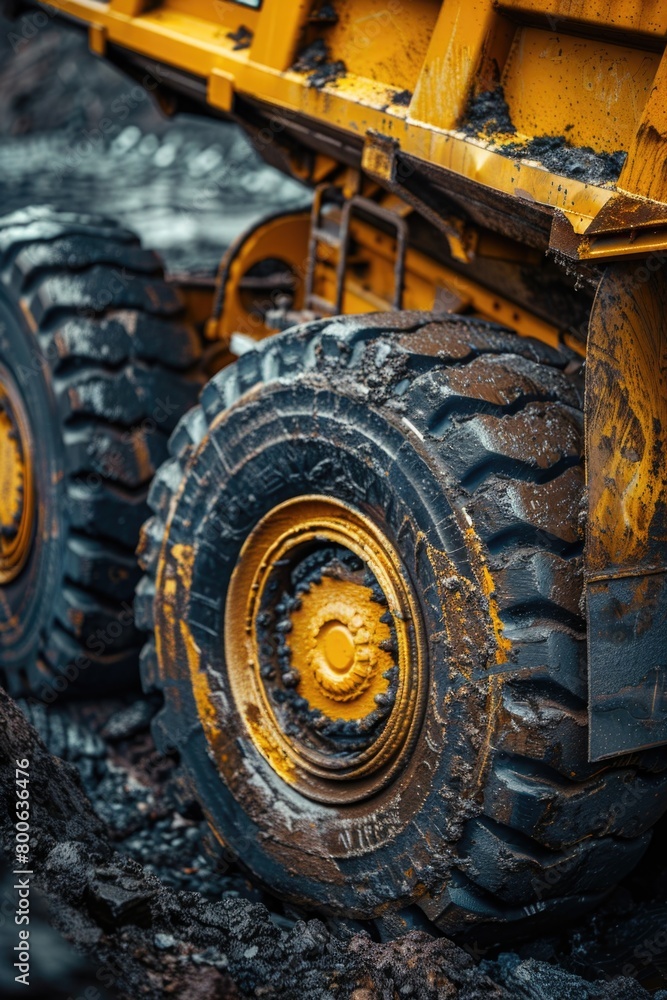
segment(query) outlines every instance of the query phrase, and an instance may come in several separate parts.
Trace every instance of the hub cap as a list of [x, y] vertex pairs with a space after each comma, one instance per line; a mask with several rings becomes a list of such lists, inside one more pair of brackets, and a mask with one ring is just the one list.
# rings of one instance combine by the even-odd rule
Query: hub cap
[[413, 592], [395, 549], [377, 526], [357, 511], [335, 500], [306, 496], [277, 506], [259, 523], [246, 542], [231, 581], [226, 610], [225, 643], [230, 682], [237, 705], [257, 749], [284, 779], [320, 802], [358, 801], [380, 788], [395, 772], [411, 739], [423, 685], [418, 617]]
[[31, 461], [31, 445], [26, 414], [15, 383], [8, 371], [0, 365], [0, 585], [8, 584], [17, 577], [23, 567], [30, 552], [34, 518], [33, 479]]

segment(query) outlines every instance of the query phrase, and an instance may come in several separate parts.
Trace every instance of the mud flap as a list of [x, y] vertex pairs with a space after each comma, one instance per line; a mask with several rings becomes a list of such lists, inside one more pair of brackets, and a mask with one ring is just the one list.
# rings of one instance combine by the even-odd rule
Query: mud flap
[[589, 626], [590, 757], [596, 760], [667, 742], [667, 572], [653, 575], [592, 582], [587, 587]]
[[586, 384], [586, 436], [588, 492], [588, 525], [586, 555], [586, 591], [588, 635], [590, 759], [597, 760], [667, 743], [667, 387], [667, 281], [663, 273], [665, 261], [656, 256], [638, 264], [614, 265], [607, 270], [600, 284], [593, 309], [589, 332]]

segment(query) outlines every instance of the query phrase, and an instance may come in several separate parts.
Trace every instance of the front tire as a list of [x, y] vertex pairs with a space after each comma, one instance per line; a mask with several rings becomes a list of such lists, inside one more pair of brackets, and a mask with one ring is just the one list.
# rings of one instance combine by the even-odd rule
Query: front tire
[[[171, 439], [172, 460], [159, 472], [150, 496], [155, 514], [145, 528], [140, 552], [147, 572], [136, 597], [141, 624], [155, 632], [143, 655], [144, 684], [165, 697], [155, 728], [159, 745], [179, 750], [186, 775], [218, 836], [265, 885], [290, 902], [324, 913], [407, 927], [427, 920], [449, 934], [464, 934], [471, 924], [524, 923], [589, 908], [639, 860], [666, 802], [664, 778], [616, 761], [592, 768], [587, 762], [585, 635], [581, 611], [582, 387], [562, 370], [568, 360], [547, 347], [477, 320], [407, 314], [318, 321], [271, 339], [214, 378]], [[631, 788], [633, 808], [612, 808]]]

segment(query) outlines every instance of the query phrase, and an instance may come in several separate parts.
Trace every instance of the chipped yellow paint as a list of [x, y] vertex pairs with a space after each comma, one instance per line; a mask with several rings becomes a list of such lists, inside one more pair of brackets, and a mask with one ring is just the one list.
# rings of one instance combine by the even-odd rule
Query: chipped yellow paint
[[189, 591], [191, 586], [193, 565], [195, 555], [193, 546], [188, 544], [175, 544], [172, 548], [171, 552], [176, 564], [176, 570], [180, 580], [184, 588]]
[[222, 734], [216, 715], [211, 695], [211, 691], [207, 675], [201, 668], [201, 651], [192, 634], [187, 621], [180, 619], [179, 624], [186, 655], [192, 690], [200, 720], [206, 736], [214, 750], [219, 745]]
[[465, 528], [465, 535], [476, 558], [474, 568], [475, 574], [486, 598], [496, 641], [496, 663], [501, 664], [507, 662], [512, 646], [511, 641], [504, 636], [504, 627], [501, 619], [495, 594], [495, 584], [483, 551], [481, 542], [471, 525]]
[[294, 782], [296, 775], [296, 765], [285, 748], [273, 735], [270, 729], [262, 724], [261, 714], [256, 705], [246, 704], [244, 712], [244, 718], [254, 743], [262, 755], [277, 774], [285, 781], [290, 784]]

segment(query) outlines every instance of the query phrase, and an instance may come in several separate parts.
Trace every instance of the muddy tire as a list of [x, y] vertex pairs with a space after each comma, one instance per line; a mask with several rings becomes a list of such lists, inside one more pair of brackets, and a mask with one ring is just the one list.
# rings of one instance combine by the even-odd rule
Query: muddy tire
[[196, 371], [201, 348], [197, 334], [182, 321], [183, 308], [177, 293], [164, 282], [159, 258], [142, 248], [134, 235], [103, 218], [33, 209], [0, 218], [0, 431], [2, 499], [0, 509], [0, 678], [14, 693], [29, 691], [50, 701], [58, 692], [115, 692], [136, 681], [142, 638], [134, 624], [133, 595], [138, 577], [135, 550], [141, 525], [148, 514], [146, 499], [150, 479], [167, 454], [168, 436], [184, 412], [195, 403], [202, 382]]
[[[586, 654], [581, 602], [582, 388], [558, 352], [478, 320], [402, 314], [319, 321], [271, 339], [213, 378], [171, 439], [171, 459], [157, 475], [149, 499], [155, 514], [144, 530], [140, 550], [147, 574], [137, 590], [137, 618], [155, 634], [142, 655], [144, 686], [165, 698], [154, 727], [159, 746], [179, 751], [187, 778], [219, 838], [262, 883], [293, 904], [322, 913], [377, 922], [386, 934], [425, 924], [480, 940], [500, 924], [519, 928], [590, 907], [637, 863], [666, 804], [664, 776], [642, 768], [638, 758], [592, 766], [587, 763]], [[359, 616], [350, 618], [348, 595], [359, 596]], [[374, 703], [355, 711], [374, 683]]]

